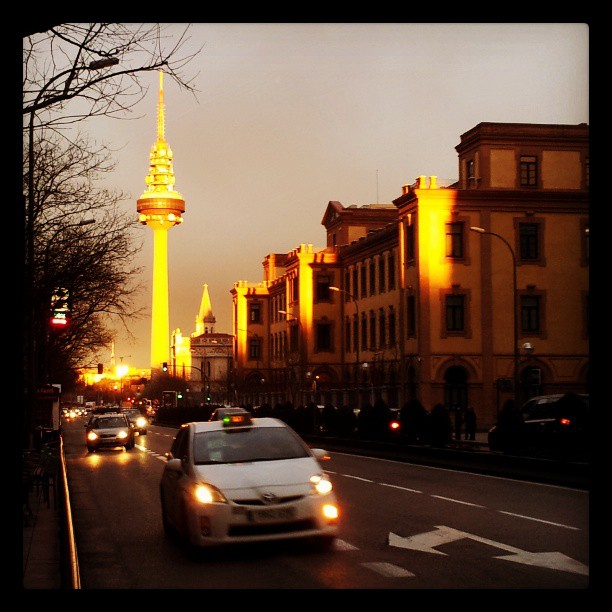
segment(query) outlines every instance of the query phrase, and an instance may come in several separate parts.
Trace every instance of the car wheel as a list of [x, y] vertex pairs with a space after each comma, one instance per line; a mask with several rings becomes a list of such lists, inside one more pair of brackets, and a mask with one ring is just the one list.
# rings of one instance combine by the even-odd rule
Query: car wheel
[[147, 430], [143, 430], [145, 431], [141, 431], [140, 434], [141, 435], [147, 435]]
[[88, 446], [87, 449], [89, 453], [91, 453], [95, 452], [96, 449], [92, 447]]

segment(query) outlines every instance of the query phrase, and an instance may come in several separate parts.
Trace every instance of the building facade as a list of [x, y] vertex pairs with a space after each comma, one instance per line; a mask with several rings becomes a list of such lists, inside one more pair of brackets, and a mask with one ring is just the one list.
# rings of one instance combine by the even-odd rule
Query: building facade
[[587, 124], [565, 125], [481, 123], [459, 137], [457, 182], [440, 186], [435, 176], [418, 176], [391, 204], [343, 207], [339, 202], [329, 202], [322, 221], [327, 237], [326, 247], [317, 249], [305, 244], [286, 254], [269, 254], [264, 261], [263, 283], [236, 282], [232, 291], [234, 336], [234, 379], [237, 400], [253, 404], [285, 402], [359, 406], [381, 399], [395, 408], [416, 397], [428, 410], [440, 402], [449, 408], [474, 406], [481, 426], [493, 423], [505, 399], [524, 400], [537, 394], [589, 390], [589, 128]]
[[171, 337], [169, 373], [188, 381], [187, 402], [196, 405], [205, 403], [216, 404], [231, 404], [236, 399], [233, 384], [233, 352], [234, 340], [231, 334], [215, 332], [216, 319], [213, 313], [212, 306], [207, 284], [204, 283], [199, 311], [195, 318], [195, 331], [189, 336], [184, 336], [179, 327], [172, 331]]

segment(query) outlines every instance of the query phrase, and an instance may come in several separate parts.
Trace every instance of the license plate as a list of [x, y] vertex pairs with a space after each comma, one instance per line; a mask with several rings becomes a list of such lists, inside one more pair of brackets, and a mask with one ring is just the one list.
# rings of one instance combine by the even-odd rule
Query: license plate
[[253, 510], [248, 512], [247, 515], [250, 522], [265, 522], [284, 521], [293, 519], [295, 516], [295, 507], [287, 507], [285, 508], [268, 508], [260, 510]]

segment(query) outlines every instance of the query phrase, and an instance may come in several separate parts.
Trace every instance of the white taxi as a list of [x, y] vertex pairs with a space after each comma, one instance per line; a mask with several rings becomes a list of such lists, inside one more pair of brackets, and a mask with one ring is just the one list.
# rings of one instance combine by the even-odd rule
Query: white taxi
[[162, 522], [166, 532], [177, 531], [193, 547], [205, 547], [226, 544], [300, 538], [314, 538], [326, 545], [332, 544], [337, 534], [339, 513], [336, 497], [329, 477], [318, 462], [329, 458], [324, 449], [310, 449], [287, 424], [275, 418], [254, 418], [246, 411], [229, 415], [223, 420], [187, 423], [181, 426], [168, 453], [160, 484]]

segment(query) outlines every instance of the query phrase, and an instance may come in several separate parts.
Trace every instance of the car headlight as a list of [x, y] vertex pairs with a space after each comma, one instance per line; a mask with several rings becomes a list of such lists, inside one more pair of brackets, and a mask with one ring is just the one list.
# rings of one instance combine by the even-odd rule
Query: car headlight
[[227, 503], [227, 500], [220, 490], [209, 484], [200, 484], [195, 487], [194, 494], [195, 498], [202, 504], [217, 503]]
[[310, 477], [310, 481], [313, 486], [317, 494], [324, 495], [330, 493], [332, 489], [332, 484], [327, 475], [325, 474], [318, 474]]
[[117, 437], [121, 439], [124, 439], [128, 437], [128, 433], [124, 430], [122, 430], [118, 432]]
[[98, 437], [98, 435], [93, 431], [89, 431], [87, 435], [87, 439], [91, 441], [93, 441], [97, 439]]
[[136, 421], [136, 423], [137, 427], [142, 428], [146, 426], [147, 422], [145, 418], [143, 417], [139, 417]]

